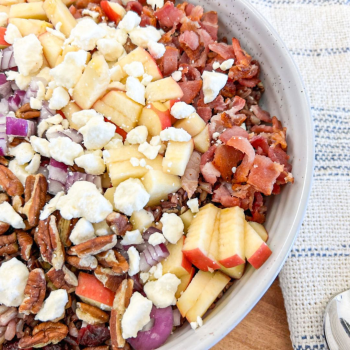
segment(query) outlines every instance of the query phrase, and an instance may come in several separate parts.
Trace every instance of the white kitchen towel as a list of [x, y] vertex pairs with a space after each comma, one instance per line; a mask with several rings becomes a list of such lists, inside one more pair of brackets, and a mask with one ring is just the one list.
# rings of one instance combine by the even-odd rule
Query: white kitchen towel
[[315, 129], [315, 140], [316, 146], [314, 183], [305, 219], [298, 237], [289, 257], [280, 275], [280, 280], [285, 302], [292, 341], [294, 349], [305, 350], [327, 349], [322, 326], [324, 309], [331, 296], [350, 287], [350, 0], [251, 0], [252, 4], [262, 13], [277, 31], [289, 49], [300, 71], [309, 94]]

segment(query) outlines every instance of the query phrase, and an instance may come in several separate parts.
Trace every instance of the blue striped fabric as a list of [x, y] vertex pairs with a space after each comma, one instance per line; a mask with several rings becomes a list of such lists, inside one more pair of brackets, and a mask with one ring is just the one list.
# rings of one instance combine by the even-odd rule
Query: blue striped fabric
[[315, 137], [316, 147], [314, 184], [305, 220], [298, 238], [280, 275], [280, 279], [287, 312], [293, 346], [297, 350], [327, 349], [322, 326], [324, 310], [327, 302], [332, 295], [350, 287], [350, 64], [350, 0], [251, 0], [252, 4], [263, 14], [279, 33], [298, 65], [309, 93], [315, 125]]

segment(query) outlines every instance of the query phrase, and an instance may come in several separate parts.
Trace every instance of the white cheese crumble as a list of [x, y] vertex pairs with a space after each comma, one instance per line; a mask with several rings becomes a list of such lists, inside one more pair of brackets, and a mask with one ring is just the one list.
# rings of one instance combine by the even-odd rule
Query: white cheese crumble
[[113, 149], [123, 147], [123, 141], [122, 137], [118, 134], [116, 134], [113, 137], [104, 147], [105, 150]]
[[80, 167], [84, 169], [86, 173], [94, 175], [100, 175], [104, 173], [105, 169], [105, 164], [101, 156], [97, 154], [93, 153], [88, 153], [90, 154], [85, 154], [77, 158], [75, 158], [75, 163]]
[[174, 80], [176, 81], [180, 81], [182, 78], [182, 72], [178, 70], [179, 71], [174, 71], [171, 75]]
[[126, 81], [126, 95], [133, 100], [138, 103], [145, 105], [145, 87], [137, 78], [133, 77], [128, 77]]
[[92, 223], [97, 223], [103, 221], [113, 210], [111, 203], [103, 196], [94, 184], [86, 181], [76, 181], [68, 191], [68, 193], [60, 198], [56, 206], [64, 219], [68, 220], [81, 217]]
[[51, 138], [49, 146], [49, 150], [52, 158], [56, 159], [55, 160], [71, 166], [74, 164], [74, 159], [80, 156], [84, 153], [82, 146], [74, 142], [68, 137], [57, 137], [55, 138]]
[[120, 43], [113, 38], [102, 38], [97, 41], [97, 48], [99, 52], [103, 55], [106, 60], [107, 61], [112, 62], [110, 61], [115, 61], [120, 57], [122, 56], [124, 52], [124, 48], [121, 43]]
[[174, 213], [164, 213], [160, 221], [163, 225], [162, 230], [165, 237], [170, 243], [175, 244], [182, 236], [184, 232], [184, 226], [183, 222], [179, 216], [178, 216]]
[[146, 86], [152, 81], [153, 77], [153, 76], [146, 73], [142, 75], [144, 76], [143, 77], [141, 83], [142, 84], [145, 86]]
[[96, 236], [103, 236], [113, 234], [113, 233], [106, 221], [107, 220], [104, 220], [98, 223], [94, 223], [93, 225], [95, 232]]
[[171, 115], [175, 117], [177, 119], [183, 119], [189, 117], [191, 114], [196, 112], [195, 108], [191, 105], [189, 105], [186, 103], [181, 101], [176, 103], [171, 107]]
[[30, 174], [36, 174], [40, 166], [41, 162], [41, 158], [39, 154], [35, 154], [30, 163], [25, 167], [25, 171], [29, 173]]
[[68, 301], [68, 296], [67, 291], [62, 289], [57, 289], [59, 290], [51, 291], [49, 296], [44, 302], [41, 309], [35, 317], [35, 320], [39, 320], [43, 322], [55, 320], [63, 316], [65, 311], [65, 307]]
[[151, 269], [149, 271], [150, 275], [151, 273], [155, 279], [158, 279], [162, 277], [163, 273], [163, 265], [160, 263], [159, 263], [156, 265], [151, 267]]
[[10, 44], [14, 44], [15, 40], [21, 38], [22, 38], [22, 36], [18, 28], [14, 24], [10, 23], [9, 23], [6, 29], [5, 35], [4, 38], [6, 42]]
[[198, 198], [195, 198], [191, 199], [187, 201], [187, 205], [190, 209], [192, 213], [196, 213], [199, 212], [199, 207]]
[[133, 129], [128, 133], [125, 140], [131, 144], [141, 144], [147, 141], [148, 132], [147, 127], [142, 125], [143, 126], [138, 126]]
[[35, 152], [37, 152], [43, 156], [46, 157], [50, 158], [49, 141], [45, 139], [37, 137], [38, 136], [31, 136], [30, 139], [31, 145]]
[[178, 286], [181, 282], [175, 275], [170, 273], [167, 273], [161, 277], [156, 281], [151, 281], [146, 283], [144, 287], [144, 291], [148, 299], [152, 301], [155, 306], [159, 308], [163, 308], [167, 307], [171, 305], [175, 305], [176, 301], [175, 294], [177, 290]]
[[69, 238], [74, 245], [78, 245], [79, 244], [87, 241], [96, 237], [94, 233], [94, 228], [92, 224], [90, 222], [83, 218], [81, 218], [76, 224], [73, 229], [69, 237]]
[[152, 57], [156, 59], [160, 59], [164, 54], [166, 50], [164, 45], [162, 43], [158, 43], [154, 41], [149, 41], [147, 46], [148, 50]]
[[214, 132], [212, 136], [214, 138], [212, 139], [216, 139], [215, 140], [219, 138], [220, 134], [219, 132]]
[[137, 61], [134, 61], [129, 64], [126, 64], [123, 68], [126, 74], [129, 76], [135, 77], [135, 78], [143, 76], [144, 72], [144, 68], [142, 63]]
[[138, 211], [144, 208], [144, 206], [149, 202], [150, 196], [139, 179], [130, 178], [117, 186], [114, 196], [114, 201], [116, 209], [125, 214], [129, 216], [135, 211]]
[[0, 12], [0, 27], [6, 27], [8, 22], [8, 14], [5, 12]]
[[244, 130], [247, 130], [246, 125], [247, 124], [243, 123], [239, 126]]
[[129, 36], [133, 44], [141, 47], [146, 49], [147, 48], [150, 41], [155, 42], [159, 41], [161, 37], [161, 32], [154, 27], [152, 26], [148, 26], [144, 27], [138, 27], [133, 30], [129, 33]]
[[139, 266], [140, 264], [140, 257], [139, 253], [136, 249], [136, 248], [132, 246], [127, 251], [129, 259], [129, 268], [128, 272], [129, 276], [133, 276], [139, 272], [140, 270]]
[[213, 101], [218, 95], [220, 91], [226, 84], [228, 78], [229, 77], [225, 74], [214, 72], [204, 71], [202, 75], [203, 83], [204, 103], [209, 103]]
[[140, 274], [140, 278], [142, 281], [144, 285], [148, 280], [150, 276], [151, 275], [147, 272], [141, 272]]
[[19, 165], [16, 159], [13, 159], [13, 160], [9, 162], [9, 166], [8, 167], [14, 174], [25, 187], [26, 178], [30, 175], [29, 174], [25, 169], [25, 165]]
[[16, 159], [19, 165], [22, 165], [31, 161], [31, 160], [34, 156], [34, 151], [30, 143], [24, 142], [13, 148], [10, 148], [10, 155], [14, 156]]
[[156, 158], [161, 147], [160, 145], [158, 146], [153, 146], [146, 142], [143, 143], [139, 145], [141, 146], [138, 147], [138, 151], [145, 155], [148, 159], [152, 159], [151, 160]]
[[154, 232], [156, 233], [151, 234], [148, 240], [148, 243], [154, 246], [161, 244], [166, 242], [165, 238], [163, 234], [158, 232]]
[[169, 127], [160, 132], [160, 139], [163, 141], [173, 141], [186, 142], [190, 140], [191, 136], [188, 132], [181, 128]]
[[236, 171], [238, 169], [236, 167], [232, 167], [232, 170], [231, 168], [233, 175]]
[[33, 110], [34, 109], [40, 110], [42, 107], [42, 101], [44, 100], [45, 96], [45, 87], [42, 81], [38, 80], [40, 81], [37, 81], [38, 90], [37, 93], [36, 98], [32, 97], [30, 99], [30, 106]]
[[118, 29], [121, 29], [125, 31], [125, 32], [129, 32], [131, 31], [139, 25], [141, 21], [141, 17], [136, 13], [133, 11], [128, 11], [121, 21], [120, 21], [118, 25]]
[[135, 167], [140, 166], [140, 160], [138, 158], [132, 157], [130, 159], [130, 163], [133, 164], [131, 165]]
[[49, 101], [49, 108], [55, 110], [59, 110], [66, 106], [69, 102], [70, 101], [70, 97], [67, 91], [62, 87], [56, 87], [53, 91], [53, 93]]
[[139, 230], [134, 230], [132, 231], [126, 231], [125, 235], [120, 243], [123, 245], [129, 245], [140, 244], [144, 243], [144, 241], [141, 234]]
[[12, 226], [12, 227], [17, 229], [21, 229], [25, 228], [25, 225], [22, 218], [13, 208], [8, 202], [3, 202], [0, 206], [0, 221], [7, 223]]
[[99, 113], [97, 112], [93, 109], [88, 109], [90, 110], [83, 110], [76, 112], [72, 114], [72, 122], [77, 125], [78, 128], [80, 128], [86, 125], [89, 120], [95, 117], [98, 117], [102, 119], [100, 120], [103, 120], [103, 116]]
[[228, 59], [221, 63], [220, 68], [223, 71], [225, 71], [231, 68], [234, 62], [234, 59]]
[[80, 263], [79, 261], [80, 266], [85, 267], [89, 267], [95, 269], [98, 265], [97, 259], [93, 256], [89, 255], [87, 256], [83, 256], [85, 257], [80, 258]]
[[220, 67], [220, 63], [216, 61], [217, 62], [214, 62], [212, 66], [214, 70], [218, 69]]
[[0, 270], [0, 304], [3, 304], [9, 307], [11, 306], [18, 307], [22, 302], [24, 298], [24, 290], [28, 279], [29, 273], [26, 265], [21, 262], [15, 258], [2, 263]]
[[129, 305], [126, 310], [122, 318], [122, 323], [121, 321], [122, 329], [122, 335], [124, 339], [136, 337], [138, 332], [150, 321], [150, 315], [152, 308], [152, 302], [146, 298], [142, 296], [138, 291], [132, 294]]
[[164, 0], [147, 0], [147, 4], [151, 6], [153, 8], [151, 9], [162, 8], [164, 5]]
[[44, 207], [40, 214], [40, 220], [46, 220], [55, 210], [56, 212], [56, 206], [59, 200], [65, 193], [62, 191], [60, 192], [58, 192]]
[[86, 15], [92, 17], [94, 19], [98, 18], [99, 17], [99, 13], [95, 11], [87, 10], [89, 9], [85, 9], [82, 11], [82, 15]]

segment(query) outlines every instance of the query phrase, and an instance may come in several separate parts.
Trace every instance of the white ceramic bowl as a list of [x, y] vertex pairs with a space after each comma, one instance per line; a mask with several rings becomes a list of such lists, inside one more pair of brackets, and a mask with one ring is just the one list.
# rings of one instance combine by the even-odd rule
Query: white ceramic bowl
[[259, 270], [248, 268], [242, 279], [235, 283], [217, 304], [215, 309], [205, 317], [203, 327], [193, 331], [189, 325], [182, 327], [172, 335], [161, 349], [182, 349], [201, 350], [208, 349], [219, 341], [241, 321], [260, 299], [272, 283], [282, 267], [296, 237], [304, 216], [312, 182], [314, 151], [313, 128], [309, 105], [304, 86], [297, 69], [285, 46], [277, 34], [260, 14], [245, 0], [191, 0], [192, 4], [204, 6], [205, 11], [213, 10], [218, 12], [219, 18], [219, 34], [230, 39], [233, 35], [239, 39], [243, 48], [261, 63], [262, 71], [261, 77], [266, 89], [263, 99], [262, 104], [272, 115], [276, 115], [287, 128], [288, 144], [288, 152], [291, 156], [295, 181], [293, 185], [288, 184], [279, 195], [269, 202], [269, 207], [266, 224], [270, 237], [268, 243], [274, 253], [268, 260]]

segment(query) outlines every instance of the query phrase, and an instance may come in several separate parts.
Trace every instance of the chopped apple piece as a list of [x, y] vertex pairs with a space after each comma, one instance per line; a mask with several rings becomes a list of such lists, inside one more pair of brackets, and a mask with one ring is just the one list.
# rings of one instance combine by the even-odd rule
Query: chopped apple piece
[[81, 109], [78, 105], [71, 101], [66, 105], [66, 106], [61, 109], [61, 111], [64, 115], [67, 120], [69, 121], [70, 127], [76, 130], [80, 129], [79, 128], [72, 120], [72, 115], [73, 113], [81, 111]]
[[176, 299], [179, 299], [183, 293], [187, 288], [193, 278], [194, 275], [196, 270], [193, 266], [190, 273], [188, 273], [180, 278], [181, 282], [175, 294]]
[[187, 234], [183, 250], [185, 255], [191, 263], [201, 270], [206, 271], [209, 269], [219, 269], [220, 267], [215, 258], [209, 256], [212, 237], [215, 225], [219, 215], [220, 209], [212, 204], [208, 204], [201, 208], [192, 221]]
[[264, 226], [263, 225], [253, 221], [249, 221], [248, 224], [258, 233], [262, 240], [266, 243], [268, 239], [268, 234]]
[[117, 210], [115, 206], [114, 200], [114, 196], [116, 188], [117, 187], [112, 187], [110, 188], [109, 188], [105, 191], [104, 196], [112, 205], [113, 206], [113, 210]]
[[193, 307], [203, 291], [213, 277], [211, 273], [209, 272], [198, 271], [198, 272], [194, 277], [190, 283], [185, 291], [178, 300], [176, 304], [182, 316], [185, 317], [188, 311]]
[[0, 49], [3, 49], [10, 46], [10, 44], [9, 44], [5, 41], [4, 37], [6, 33], [6, 28], [2, 27], [0, 27]]
[[109, 19], [109, 20], [114, 21], [117, 25], [121, 19], [125, 16], [126, 12], [124, 8], [122, 6], [115, 2], [105, 1], [101, 1], [100, 4], [103, 10], [106, 14]]
[[153, 222], [154, 217], [151, 213], [143, 209], [141, 209], [141, 210], [133, 212], [133, 213], [130, 218], [130, 222], [133, 226], [133, 230], [138, 230], [142, 232], [151, 226]]
[[[66, 55], [70, 52], [77, 52], [81, 49], [79, 47], [70, 45], [66, 45], [64, 46], [63, 47], [62, 54], [58, 57], [56, 62], [55, 65], [56, 66], [63, 62], [64, 59]], [[87, 52], [87, 57], [86, 64], [90, 61], [91, 57], [91, 53]]]
[[149, 170], [144, 176], [141, 180], [146, 190], [150, 195], [150, 200], [149, 198], [148, 206], [158, 205], [162, 199], [167, 199], [169, 193], [173, 193], [181, 188], [181, 182], [179, 177], [172, 175], [164, 173], [159, 170]]
[[0, 5], [0, 12], [4, 12], [8, 14], [9, 14], [10, 8], [9, 6]]
[[110, 164], [118, 162], [126, 161], [127, 159], [129, 162], [132, 157], [140, 159], [145, 157], [142, 153], [138, 151], [138, 145], [128, 145], [122, 147], [108, 150], [108, 156], [104, 155], [105, 161], [108, 170]]
[[186, 319], [190, 322], [196, 322], [198, 316], [202, 317], [209, 308], [225, 287], [230, 281], [230, 277], [224, 274], [219, 271], [215, 271], [210, 281], [206, 284], [199, 297], [194, 304], [191, 309], [187, 311], [186, 315]]
[[181, 98], [183, 95], [182, 89], [180, 87], [174, 79], [169, 77], [163, 79], [152, 82], [147, 85], [145, 95], [147, 102], [157, 102], [155, 101], [161, 102], [173, 99]]
[[254, 230], [252, 226], [245, 222], [245, 256], [250, 264], [256, 269], [260, 268], [262, 266], [272, 253], [272, 252], [265, 242], [262, 239], [258, 233]]
[[185, 170], [194, 148], [194, 144], [192, 139], [186, 142], [178, 142], [172, 141], [168, 143], [164, 159], [163, 160], [163, 171], [171, 174], [180, 176], [184, 175]]
[[60, 0], [45, 0], [43, 6], [45, 12], [51, 23], [55, 26], [60, 22], [62, 23], [60, 30], [66, 37], [69, 37], [72, 29], [76, 26], [77, 22], [69, 10], [64, 3]]
[[204, 153], [209, 149], [210, 145], [210, 138], [209, 127], [207, 124], [204, 129], [197, 135], [193, 138], [194, 143], [194, 147], [196, 151], [198, 151], [202, 153]]
[[185, 130], [193, 137], [199, 134], [206, 126], [206, 124], [202, 118], [196, 113], [192, 113], [189, 117], [179, 120], [174, 124], [174, 127], [179, 128], [181, 128]]
[[112, 291], [104, 287], [102, 283], [94, 276], [86, 273], [80, 272], [78, 278], [78, 286], [76, 287], [75, 294], [85, 302], [89, 304], [97, 307], [101, 309], [110, 311], [113, 304], [115, 293]]
[[0, 0], [0, 5], [5, 6], [10, 6], [14, 4], [23, 3], [26, 1], [24, 0]]
[[92, 58], [86, 67], [83, 73], [75, 87], [73, 93], [73, 98], [78, 106], [83, 109], [90, 109], [95, 102], [106, 92], [109, 82], [109, 68], [107, 63], [102, 55]]
[[98, 112], [102, 114], [109, 120], [127, 132], [128, 132], [136, 126], [140, 116], [142, 110], [142, 106], [131, 99], [127, 97], [125, 93], [120, 91], [110, 91], [100, 100], [96, 102], [93, 108]]
[[167, 244], [167, 248], [170, 254], [166, 259], [162, 261], [163, 270], [163, 274], [170, 273], [175, 274], [179, 278], [185, 275], [191, 273], [192, 265], [185, 256], [182, 251], [185, 239], [183, 236], [176, 244]]
[[162, 103], [158, 102], [154, 102], [143, 108], [138, 124], [139, 125], [143, 125], [147, 127], [149, 135], [154, 136], [159, 135], [161, 131], [171, 126], [171, 118], [169, 110]]
[[[33, 19], [15, 18], [9, 18], [8, 22], [15, 25], [19, 30], [22, 36], [26, 36], [30, 34], [34, 34], [37, 36], [47, 33], [46, 28], [53, 28], [52, 24], [49, 23], [45, 21]], [[62, 42], [63, 44], [63, 40], [60, 39]]]
[[194, 215], [191, 211], [192, 210], [187, 210], [187, 211], [180, 215], [180, 217], [182, 220], [184, 224], [184, 232], [187, 233], [188, 231], [188, 229], [193, 219]]
[[26, 3], [16, 4], [12, 5], [10, 9], [9, 18], [23, 18], [30, 19], [47, 20], [48, 18], [45, 11], [44, 10], [43, 6], [43, 2], [36, 2], [32, 3]]
[[38, 37], [38, 38], [42, 45], [43, 49], [44, 56], [45, 56], [51, 68], [55, 67], [58, 58], [61, 54], [62, 52], [63, 40], [52, 34], [48, 32], [46, 32]]

